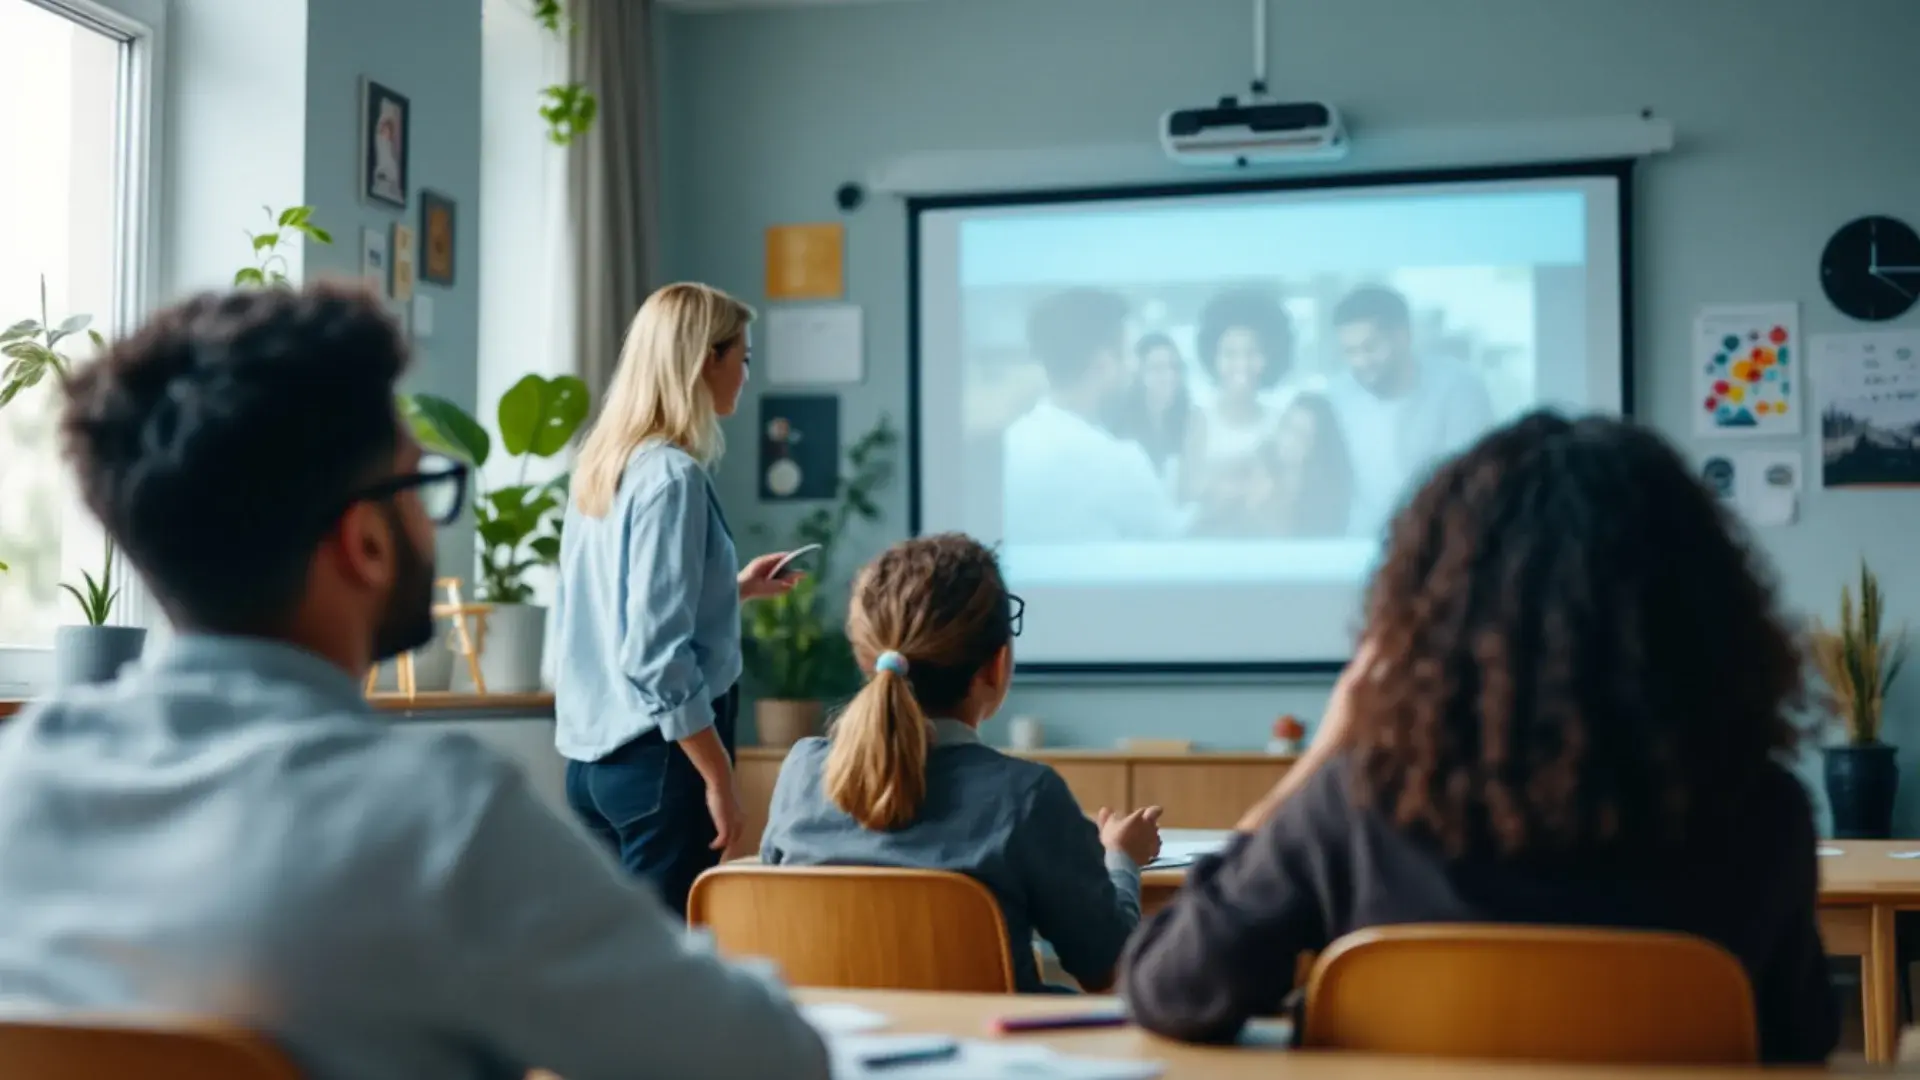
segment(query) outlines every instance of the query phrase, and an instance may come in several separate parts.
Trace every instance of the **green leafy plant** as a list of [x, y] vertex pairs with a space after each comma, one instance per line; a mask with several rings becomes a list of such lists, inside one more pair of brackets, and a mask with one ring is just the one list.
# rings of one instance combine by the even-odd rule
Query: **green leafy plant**
[[50, 374], [62, 384], [71, 373], [71, 362], [58, 348], [64, 339], [84, 332], [96, 348], [104, 348], [106, 342], [98, 332], [90, 329], [91, 315], [72, 315], [56, 325], [48, 315], [46, 282], [43, 275], [40, 280], [40, 318], [18, 321], [0, 332], [0, 355], [9, 361], [0, 372], [0, 407], [4, 407], [22, 392], [37, 385]]
[[[549, 126], [548, 137], [553, 144], [565, 146], [590, 129], [598, 114], [598, 101], [582, 81], [576, 81], [544, 87], [540, 93], [542, 103], [538, 112]], [[558, 36], [565, 37], [576, 29], [576, 22], [566, 11], [561, 0], [533, 0], [532, 16], [541, 27]]]
[[291, 206], [277, 213], [269, 206], [262, 206], [271, 226], [267, 231], [259, 233], [248, 232], [256, 264], [236, 270], [232, 283], [237, 287], [286, 287], [289, 283], [285, 273], [288, 264], [280, 249], [282, 242], [291, 242], [294, 236], [302, 236], [324, 245], [331, 245], [332, 237], [328, 231], [312, 223], [311, 218], [313, 211], [310, 206]]
[[1857, 610], [1851, 587], [1843, 587], [1837, 628], [1816, 623], [1811, 635], [1811, 656], [1830, 693], [1836, 711], [1849, 742], [1858, 745], [1879, 744], [1885, 697], [1903, 667], [1909, 651], [1908, 630], [1904, 625], [1891, 634], [1883, 634], [1884, 596], [1877, 578], [1863, 559], [1859, 575], [1859, 600]]
[[[569, 476], [564, 474], [550, 481], [531, 483], [525, 479], [531, 460], [551, 458], [566, 449], [586, 420], [590, 404], [589, 390], [583, 380], [573, 376], [545, 377], [529, 373], [502, 395], [497, 410], [500, 450], [519, 461], [518, 479], [512, 485], [477, 493], [473, 501], [481, 567], [480, 598], [496, 604], [527, 603], [533, 592], [525, 577], [532, 568], [557, 564]], [[477, 470], [488, 462], [494, 442], [482, 425], [461, 407], [440, 396], [420, 394], [402, 396], [401, 409], [422, 446], [463, 460]]]
[[[84, 314], [71, 315], [55, 325], [48, 312], [46, 280], [40, 277], [40, 318], [18, 321], [0, 332], [0, 354], [8, 361], [0, 373], [0, 407], [4, 407], [25, 391], [33, 388], [50, 376], [63, 388], [72, 371], [72, 360], [59, 349], [63, 341], [84, 333], [96, 350], [106, 348], [104, 337], [90, 327], [92, 316]], [[60, 585], [79, 601], [89, 625], [102, 625], [110, 616], [119, 591], [111, 587], [115, 548], [110, 539], [105, 541], [105, 558], [98, 582], [90, 573], [82, 572], [87, 588], [84, 594], [69, 583]], [[0, 572], [9, 568], [0, 561]]]
[[874, 496], [891, 481], [899, 435], [884, 415], [874, 427], [849, 447], [834, 501], [808, 513], [793, 529], [791, 548], [819, 543], [821, 550], [813, 561], [814, 569], [786, 594], [753, 602], [743, 609], [743, 640], [748, 669], [764, 697], [792, 700], [825, 700], [849, 694], [859, 687], [860, 676], [838, 612], [838, 598], [823, 591], [834, 570], [834, 557], [853, 521], [876, 522], [881, 514]]
[[115, 558], [115, 545], [108, 539], [104, 544], [104, 555], [101, 576], [97, 579], [90, 573], [83, 571], [84, 590], [67, 583], [61, 583], [60, 587], [72, 595], [81, 607], [87, 624], [91, 626], [101, 626], [106, 624], [119, 595], [120, 589], [112, 584]]

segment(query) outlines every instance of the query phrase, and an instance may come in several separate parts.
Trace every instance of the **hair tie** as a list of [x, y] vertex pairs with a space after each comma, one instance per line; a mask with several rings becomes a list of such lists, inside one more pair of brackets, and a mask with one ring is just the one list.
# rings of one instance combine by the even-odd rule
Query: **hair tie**
[[886, 671], [904, 677], [908, 675], [909, 669], [908, 661], [900, 652], [892, 650], [883, 651], [876, 659], [874, 665], [876, 671]]

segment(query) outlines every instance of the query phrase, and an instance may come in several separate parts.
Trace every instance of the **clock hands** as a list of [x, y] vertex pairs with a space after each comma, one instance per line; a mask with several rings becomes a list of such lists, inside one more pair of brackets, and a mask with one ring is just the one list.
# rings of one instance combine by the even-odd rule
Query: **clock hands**
[[1916, 298], [1916, 294], [1905, 287], [1889, 275], [1897, 273], [1909, 273], [1920, 274], [1920, 267], [1882, 266], [1878, 260], [1877, 231], [1877, 221], [1870, 226], [1870, 258], [1868, 272], [1871, 276], [1900, 292], [1911, 300]]

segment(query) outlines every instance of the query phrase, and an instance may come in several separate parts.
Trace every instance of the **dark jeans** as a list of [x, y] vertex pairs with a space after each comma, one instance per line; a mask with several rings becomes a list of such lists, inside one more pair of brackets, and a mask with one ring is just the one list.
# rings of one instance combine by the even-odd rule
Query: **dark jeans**
[[[568, 762], [566, 779], [568, 803], [592, 833], [606, 844], [629, 872], [654, 884], [663, 902], [684, 918], [689, 891], [699, 874], [719, 863], [723, 853], [709, 848], [717, 835], [705, 801], [706, 784], [685, 753], [655, 730], [630, 741], [594, 763]], [[737, 685], [714, 701], [715, 728], [730, 757], [734, 756], [738, 693]]]

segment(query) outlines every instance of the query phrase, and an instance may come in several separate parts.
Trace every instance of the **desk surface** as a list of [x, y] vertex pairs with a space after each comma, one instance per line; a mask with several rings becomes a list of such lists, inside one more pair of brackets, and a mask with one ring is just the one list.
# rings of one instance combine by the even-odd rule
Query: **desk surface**
[[[1632, 1068], [1467, 1062], [1290, 1051], [1277, 1048], [1207, 1048], [1173, 1043], [1131, 1028], [1039, 1033], [1014, 1038], [1039, 1041], [1059, 1052], [1097, 1057], [1164, 1062], [1166, 1080], [1285, 1080], [1290, 1077], [1305, 1080], [1512, 1080], [1586, 1080], [1619, 1075], [1638, 1080], [1729, 1080], [1746, 1076], [1782, 1080], [1797, 1077], [1887, 1076], [1887, 1072], [1857, 1066], [1851, 1070], [1791, 1070], [1675, 1068]], [[795, 991], [802, 1002], [845, 1002], [878, 1012], [892, 1019], [891, 1032], [940, 1033], [967, 1038], [984, 1038], [991, 1019], [1009, 1014], [1036, 1015], [1077, 1012], [1114, 1003], [1112, 998], [1019, 996], [816, 989]]]
[[[1895, 853], [1920, 852], [1920, 840], [1875, 840], [1821, 841], [1821, 851], [1839, 851], [1838, 855], [1824, 855], [1817, 860], [1821, 875], [1821, 901], [1830, 904], [1857, 903], [1911, 903], [1920, 907], [1920, 858], [1893, 858]], [[1225, 843], [1227, 831], [1192, 830], [1164, 830], [1163, 843], [1169, 847], [1179, 844]], [[1185, 881], [1185, 868], [1148, 870], [1142, 875], [1143, 885], [1162, 889], [1177, 888]]]

